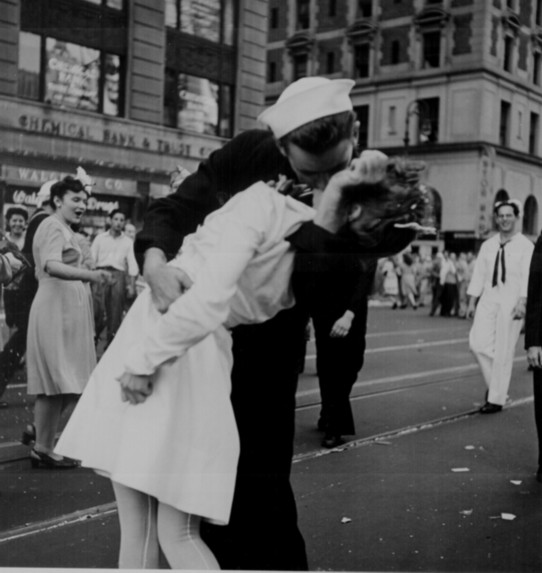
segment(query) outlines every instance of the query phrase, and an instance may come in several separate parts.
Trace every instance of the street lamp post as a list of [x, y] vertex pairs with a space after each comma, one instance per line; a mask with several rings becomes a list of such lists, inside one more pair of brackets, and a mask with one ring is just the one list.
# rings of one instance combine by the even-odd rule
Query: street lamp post
[[428, 107], [425, 101], [416, 99], [409, 103], [406, 110], [404, 139], [403, 137], [405, 155], [407, 155], [410, 141], [409, 127], [410, 125], [410, 117], [413, 115], [419, 115], [420, 133], [425, 136], [429, 136], [432, 129], [428, 115]]

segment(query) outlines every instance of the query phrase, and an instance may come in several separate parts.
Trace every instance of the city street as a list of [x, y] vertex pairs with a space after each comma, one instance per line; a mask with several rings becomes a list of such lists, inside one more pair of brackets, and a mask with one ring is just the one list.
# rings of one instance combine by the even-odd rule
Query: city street
[[[485, 386], [467, 344], [470, 321], [428, 316], [428, 308], [396, 310], [374, 305], [370, 311], [365, 365], [351, 394], [357, 433], [345, 445], [332, 451], [320, 448], [321, 434], [315, 429], [320, 406], [313, 340], [308, 344], [305, 368], [299, 382], [297, 402], [297, 428], [292, 480], [298, 504], [300, 526], [306, 540], [311, 570], [341, 571], [477, 571], [538, 572], [542, 570], [540, 543], [542, 531], [542, 484], [536, 482], [536, 436], [532, 406], [532, 379], [527, 370], [522, 336], [517, 347], [509, 402], [501, 413], [483, 416], [476, 411], [484, 401]], [[22, 376], [5, 393], [11, 408], [0, 411], [0, 567], [55, 567], [116, 568], [118, 525], [113, 495], [108, 481], [87, 470], [53, 471], [31, 469], [27, 449], [18, 442], [24, 424], [32, 419]], [[254, 514], [255, 527], [265, 516]]]

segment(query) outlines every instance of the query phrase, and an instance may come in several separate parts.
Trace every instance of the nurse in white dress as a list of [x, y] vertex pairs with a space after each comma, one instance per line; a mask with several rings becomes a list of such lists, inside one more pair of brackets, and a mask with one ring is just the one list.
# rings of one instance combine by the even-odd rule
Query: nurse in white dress
[[[228, 329], [240, 324], [262, 322], [295, 303], [289, 286], [295, 255], [285, 238], [311, 219], [330, 230], [329, 221], [348, 220], [338, 205], [343, 185], [384, 179], [388, 158], [379, 152], [366, 152], [348, 169], [334, 176], [323, 195], [315, 220], [315, 210], [261, 182], [234, 196], [219, 210], [209, 215], [198, 231], [185, 239], [179, 256], [169, 264], [182, 268], [193, 281], [193, 286], [162, 315], [155, 309], [148, 287], [134, 302], [115, 338], [94, 371], [84, 393], [54, 451], [77, 460], [112, 480], [118, 504], [121, 533], [120, 567], [157, 567], [160, 547], [172, 568], [218, 568], [217, 561], [198, 535], [200, 518], [226, 525], [230, 515], [239, 449], [237, 430], [230, 401], [231, 339]], [[366, 214], [357, 208], [347, 215], [351, 225], [363, 230], [362, 217]]]

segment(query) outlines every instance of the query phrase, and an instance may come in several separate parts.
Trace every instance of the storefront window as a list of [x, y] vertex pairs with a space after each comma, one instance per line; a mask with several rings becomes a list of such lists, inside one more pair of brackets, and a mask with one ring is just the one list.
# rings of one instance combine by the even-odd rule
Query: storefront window
[[165, 25], [169, 27], [176, 28], [178, 24], [178, 0], [165, 0]]
[[233, 128], [233, 120], [232, 116], [233, 112], [233, 107], [232, 86], [226, 85], [221, 85], [221, 96], [220, 100], [221, 106], [220, 127], [219, 136], [228, 138], [232, 137]]
[[211, 134], [217, 134], [218, 128], [219, 87], [218, 84], [207, 79], [181, 73], [178, 77], [178, 86], [179, 104], [177, 116], [177, 127], [198, 133]]
[[220, 13], [221, 11], [220, 0], [181, 0], [180, 21], [180, 30], [189, 34], [205, 38], [216, 43], [220, 41]]
[[120, 100], [120, 81], [121, 63], [119, 55], [107, 54], [105, 56], [104, 80], [103, 85], [103, 113], [113, 116], [119, 116]]
[[235, 41], [235, 0], [165, 0], [165, 20], [166, 26], [178, 29], [182, 32], [209, 40], [213, 42], [233, 45]]
[[[23, 98], [43, 101], [58, 107], [100, 112], [115, 117], [121, 115], [121, 84], [123, 66], [121, 56], [114, 54], [106, 54], [98, 50], [73, 43], [61, 41], [54, 38], [45, 38], [26, 32], [20, 32], [18, 82], [18, 95]], [[42, 50], [44, 53], [42, 70]]]
[[46, 38], [45, 88], [45, 101], [56, 106], [98, 111], [99, 105], [100, 51], [70, 43], [64, 42], [51, 38]]
[[164, 123], [170, 126], [198, 133], [230, 137], [232, 130], [232, 87], [228, 85], [221, 85], [211, 80], [183, 73], [177, 73], [172, 70], [166, 70], [166, 80], [164, 106]]
[[21, 31], [19, 39], [18, 83], [18, 96], [24, 98], [39, 100], [40, 96], [40, 63], [41, 41], [40, 37], [34, 34]]

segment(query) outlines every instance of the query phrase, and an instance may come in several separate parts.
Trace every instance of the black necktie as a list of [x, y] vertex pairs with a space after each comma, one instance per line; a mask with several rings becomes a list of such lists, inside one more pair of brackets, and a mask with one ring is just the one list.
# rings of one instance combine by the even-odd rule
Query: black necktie
[[497, 286], [498, 282], [498, 277], [499, 257], [500, 255], [501, 263], [501, 281], [504, 285], [506, 279], [506, 275], [505, 256], [504, 249], [508, 241], [500, 244], [496, 257], [493, 271], [492, 286], [493, 287]]

